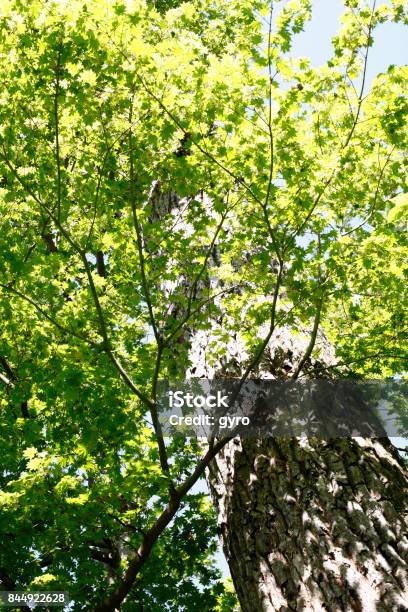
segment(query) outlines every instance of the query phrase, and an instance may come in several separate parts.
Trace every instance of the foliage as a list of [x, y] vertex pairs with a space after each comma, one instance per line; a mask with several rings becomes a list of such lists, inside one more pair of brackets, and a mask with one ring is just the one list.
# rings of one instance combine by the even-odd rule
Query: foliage
[[[106, 0], [55, 2], [1, 1], [0, 192], [2, 253], [0, 258], [1, 376], [1, 580], [16, 588], [49, 587], [70, 590], [76, 610], [93, 608], [116, 588], [150, 529], [170, 504], [173, 517], [180, 501], [182, 510], [164, 531], [133, 584], [123, 609], [133, 610], [139, 600], [150, 610], [231, 609], [233, 596], [221, 581], [213, 561], [216, 537], [213, 513], [202, 494], [186, 493], [197, 477], [188, 480], [202, 451], [198, 442], [176, 440], [166, 444], [156, 435], [156, 380], [184, 370], [188, 363], [188, 343], [177, 343], [186, 326], [197, 332], [222, 312], [226, 337], [240, 329], [255, 362], [263, 345], [258, 332], [263, 323], [290, 325], [294, 331], [321, 324], [336, 346], [339, 361], [368, 376], [388, 376], [401, 371], [404, 360], [404, 310], [401, 300], [406, 284], [406, 245], [405, 241], [407, 116], [408, 67], [391, 66], [367, 88], [366, 65], [376, 26], [386, 21], [408, 21], [406, 3], [395, 0], [371, 10], [366, 2], [348, 1], [331, 57], [324, 66], [312, 67], [308, 59], [290, 56], [291, 41], [310, 16], [310, 1], [292, 0], [276, 13], [269, 29], [270, 3], [262, 1], [206, 0], [170, 4]], [[206, 296], [185, 293], [179, 280], [188, 278], [193, 287], [207, 275], [215, 239], [222, 259], [217, 274], [224, 284], [224, 294], [208, 284]], [[184, 198], [185, 222], [178, 226], [171, 212], [157, 216], [151, 196], [153, 185]], [[214, 351], [222, 351], [223, 335]]]

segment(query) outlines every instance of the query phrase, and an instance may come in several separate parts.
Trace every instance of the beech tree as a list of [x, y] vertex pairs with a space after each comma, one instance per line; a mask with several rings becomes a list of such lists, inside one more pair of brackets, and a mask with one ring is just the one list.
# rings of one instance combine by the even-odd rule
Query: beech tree
[[[367, 68], [377, 26], [388, 21], [408, 23], [408, 7], [404, 0], [382, 3], [346, 0], [341, 25], [326, 63], [318, 68], [291, 53], [292, 40], [311, 17], [311, 1], [215, 0], [158, 3], [141, 0], [0, 1], [1, 38], [0, 147], [1, 205], [0, 353], [1, 459], [0, 580], [3, 590], [68, 590], [75, 610], [234, 610], [238, 604], [232, 588], [221, 577], [214, 560], [219, 530], [241, 610], [406, 610], [408, 548], [404, 465], [386, 438], [208, 440], [163, 437], [159, 428], [158, 381], [188, 376], [213, 378], [355, 376], [371, 379], [403, 375], [406, 358], [405, 309], [406, 262], [407, 66], [392, 65], [368, 84]], [[214, 504], [192, 488], [207, 471]]]

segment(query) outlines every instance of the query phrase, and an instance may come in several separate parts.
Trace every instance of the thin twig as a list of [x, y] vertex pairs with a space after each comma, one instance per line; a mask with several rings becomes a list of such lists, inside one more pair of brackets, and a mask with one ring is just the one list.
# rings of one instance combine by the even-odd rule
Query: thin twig
[[62, 187], [61, 170], [60, 153], [59, 130], [59, 104], [58, 100], [60, 93], [60, 79], [61, 63], [62, 41], [59, 42], [58, 52], [55, 73], [55, 82], [54, 105], [55, 138], [55, 149], [57, 172], [57, 218], [59, 222], [61, 218], [61, 193]]

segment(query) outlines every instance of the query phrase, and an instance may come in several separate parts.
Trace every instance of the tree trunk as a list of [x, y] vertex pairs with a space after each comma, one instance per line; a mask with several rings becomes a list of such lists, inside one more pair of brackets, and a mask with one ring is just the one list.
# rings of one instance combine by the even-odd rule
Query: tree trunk
[[224, 448], [210, 466], [208, 480], [218, 519], [224, 550], [243, 612], [302, 610], [357, 611], [371, 612], [408, 610], [407, 562], [408, 552], [406, 478], [401, 458], [387, 439], [338, 438], [329, 440], [267, 438], [263, 439], [235, 439]]

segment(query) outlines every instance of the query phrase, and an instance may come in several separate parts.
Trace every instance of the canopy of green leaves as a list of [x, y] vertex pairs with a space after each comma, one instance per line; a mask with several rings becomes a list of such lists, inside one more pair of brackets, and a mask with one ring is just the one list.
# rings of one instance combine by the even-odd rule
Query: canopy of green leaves
[[[0, 567], [19, 590], [38, 587], [70, 590], [76, 610], [93, 608], [125, 570], [126, 563], [167, 502], [170, 478], [177, 486], [190, 474], [201, 451], [197, 441], [168, 442], [169, 471], [163, 470], [148, 408], [155, 399], [155, 381], [188, 366], [188, 344], [174, 345], [182, 330], [170, 304], [191, 315], [186, 323], [195, 331], [205, 329], [222, 313], [225, 325], [212, 351], [222, 353], [225, 338], [240, 330], [251, 355], [259, 345], [258, 329], [270, 318], [271, 306], [278, 325], [290, 325], [294, 333], [317, 322], [331, 338], [340, 364], [350, 364], [355, 373], [376, 377], [401, 373], [406, 356], [405, 311], [406, 264], [407, 66], [392, 66], [368, 87], [364, 76], [377, 25], [389, 21], [407, 21], [407, 3], [399, 0], [371, 7], [364, 1], [348, 2], [327, 64], [317, 67], [289, 53], [293, 36], [304, 28], [312, 10], [308, 1], [275, 2], [271, 22], [269, 1], [201, 0], [169, 3], [107, 0], [56, 2], [4, 0], [0, 1], [0, 211], [0, 368], [1, 540]], [[139, 601], [149, 610], [232, 610], [234, 600], [213, 564], [216, 536], [213, 513], [203, 494], [190, 494], [139, 576], [123, 609], [135, 610]], [[218, 287], [200, 296], [186, 296], [176, 281], [209, 275], [209, 256], [215, 236], [219, 251]], [[184, 225], [177, 225], [171, 212], [155, 219], [150, 194], [157, 180], [163, 193], [174, 192], [184, 201]], [[240, 287], [212, 298], [224, 288]], [[124, 553], [117, 564], [114, 550]], [[177, 156], [181, 142], [187, 149]]]

